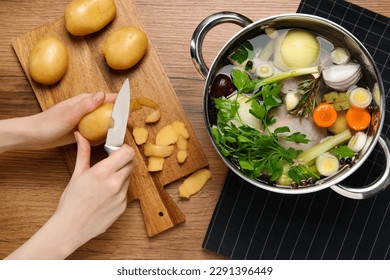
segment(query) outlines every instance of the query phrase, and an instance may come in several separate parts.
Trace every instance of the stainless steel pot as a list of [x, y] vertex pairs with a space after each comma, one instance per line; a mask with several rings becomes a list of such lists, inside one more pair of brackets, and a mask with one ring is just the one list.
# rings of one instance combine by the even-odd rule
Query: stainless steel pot
[[[192, 38], [190, 47], [192, 59], [196, 68], [206, 80], [203, 93], [204, 117], [209, 135], [216, 150], [229, 168], [249, 183], [269, 191], [287, 194], [300, 194], [318, 191], [329, 187], [343, 196], [356, 199], [363, 199], [373, 196], [385, 189], [390, 183], [390, 142], [385, 135], [381, 134], [385, 115], [385, 97], [383, 85], [380, 74], [371, 56], [364, 46], [349, 32], [342, 27], [328, 20], [315, 16], [303, 14], [285, 14], [273, 16], [253, 23], [250, 19], [242, 15], [231, 12], [221, 12], [212, 15], [203, 20], [195, 30]], [[211, 110], [210, 99], [210, 87], [216, 75], [227, 63], [226, 58], [237, 47], [247, 40], [264, 33], [264, 29], [270, 27], [277, 29], [300, 28], [309, 30], [333, 41], [347, 46], [353, 57], [364, 66], [364, 74], [371, 89], [374, 83], [378, 83], [380, 94], [379, 108], [373, 117], [374, 123], [369, 127], [368, 139], [364, 148], [360, 153], [354, 165], [343, 168], [334, 176], [317, 181], [313, 186], [294, 188], [272, 186], [258, 180], [252, 179], [241, 173], [234, 164], [219, 151], [210, 130], [213, 124], [210, 115]], [[386, 159], [383, 173], [376, 181], [363, 188], [350, 188], [339, 183], [353, 174], [367, 159], [377, 143], [382, 147]], [[202, 46], [204, 38], [210, 29], [222, 23], [236, 23], [244, 28], [229, 40], [219, 52], [209, 69], [205, 63], [202, 54]]]

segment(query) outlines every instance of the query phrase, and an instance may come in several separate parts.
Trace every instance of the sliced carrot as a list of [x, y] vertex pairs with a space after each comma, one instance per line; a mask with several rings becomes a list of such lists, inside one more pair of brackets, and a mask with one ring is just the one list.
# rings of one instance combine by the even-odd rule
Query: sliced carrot
[[348, 109], [346, 116], [346, 118], [348, 126], [354, 130], [358, 131], [365, 130], [368, 126], [370, 122], [371, 118], [370, 114], [367, 110], [363, 109], [360, 109], [352, 107]]
[[335, 109], [331, 104], [327, 103], [321, 103], [314, 109], [313, 114], [313, 119], [316, 125], [320, 127], [329, 127], [333, 124], [334, 124], [337, 118], [337, 113]]

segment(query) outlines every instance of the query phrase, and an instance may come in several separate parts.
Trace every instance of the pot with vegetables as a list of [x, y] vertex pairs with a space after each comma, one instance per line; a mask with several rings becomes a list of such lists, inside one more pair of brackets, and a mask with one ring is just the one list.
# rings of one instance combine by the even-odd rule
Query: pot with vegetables
[[[270, 17], [253, 23], [247, 17], [231, 12], [222, 12], [210, 16], [200, 23], [193, 35], [191, 43], [191, 53], [194, 64], [206, 81], [203, 94], [205, 123], [214, 146], [227, 166], [244, 179], [256, 186], [270, 191], [288, 194], [296, 194], [314, 192], [328, 187], [349, 198], [362, 199], [377, 194], [390, 184], [390, 142], [381, 132], [384, 120], [385, 105], [383, 84], [379, 73], [371, 56], [361, 43], [345, 29], [330, 21], [316, 16], [301, 14], [287, 14]], [[378, 143], [383, 150], [387, 161], [381, 177], [371, 184], [363, 188], [344, 187], [340, 182], [353, 174], [368, 157]], [[210, 68], [207, 67], [202, 56], [202, 43], [207, 32], [216, 25], [227, 22], [239, 24], [244, 28], [229, 40], [216, 56]]]

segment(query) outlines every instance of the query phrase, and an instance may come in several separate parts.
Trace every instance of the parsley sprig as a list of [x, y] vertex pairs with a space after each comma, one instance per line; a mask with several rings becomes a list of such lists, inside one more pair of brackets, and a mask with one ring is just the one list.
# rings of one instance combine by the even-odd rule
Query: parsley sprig
[[[291, 165], [295, 164], [294, 160], [303, 151], [285, 147], [279, 142], [279, 137], [284, 137], [285, 140], [300, 143], [308, 143], [308, 140], [304, 134], [298, 132], [285, 136], [280, 136], [281, 133], [287, 133], [291, 130], [286, 126], [276, 128], [273, 132], [268, 127], [276, 122], [276, 118], [269, 114], [270, 110], [281, 105], [280, 90], [282, 85], [279, 83], [273, 83], [262, 86], [259, 90], [258, 98], [252, 99], [250, 113], [261, 121], [264, 127], [264, 131], [262, 132], [245, 124], [236, 125], [232, 120], [239, 120], [237, 114], [239, 106], [237, 99], [228, 99], [224, 97], [215, 100], [215, 105], [218, 110], [218, 119], [217, 126], [211, 128], [214, 139], [222, 154], [230, 159], [237, 164], [243, 173], [253, 178], [257, 178], [264, 174], [268, 174], [271, 182], [276, 181], [283, 173], [285, 163]], [[249, 80], [243, 75], [239, 74], [239, 76], [233, 76], [233, 82], [238, 90], [238, 95], [244, 90]], [[306, 167], [302, 166], [299, 173], [305, 174]]]

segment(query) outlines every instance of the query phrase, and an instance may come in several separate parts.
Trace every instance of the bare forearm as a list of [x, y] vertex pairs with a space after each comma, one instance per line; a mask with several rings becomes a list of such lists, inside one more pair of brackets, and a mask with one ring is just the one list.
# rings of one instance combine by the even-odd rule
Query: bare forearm
[[3, 120], [0, 120], [0, 153], [3, 152], [15, 149], [20, 149], [24, 146], [30, 141], [32, 128], [31, 117], [23, 117], [19, 118], [15, 118]]
[[29, 240], [8, 256], [5, 259], [16, 259], [31, 260], [35, 259], [46, 260], [64, 259], [68, 256], [81, 245], [77, 237], [77, 233], [71, 231], [71, 228], [66, 227], [63, 221], [61, 221], [54, 215], [49, 221], [33, 235]]

